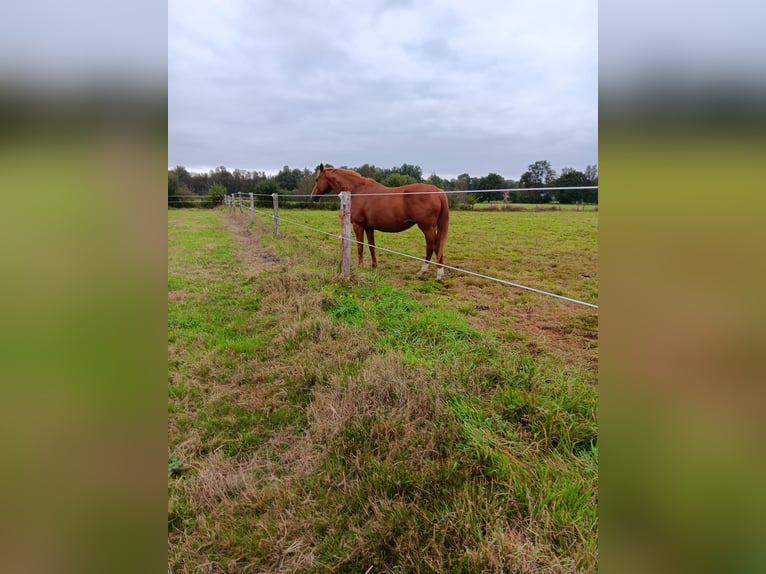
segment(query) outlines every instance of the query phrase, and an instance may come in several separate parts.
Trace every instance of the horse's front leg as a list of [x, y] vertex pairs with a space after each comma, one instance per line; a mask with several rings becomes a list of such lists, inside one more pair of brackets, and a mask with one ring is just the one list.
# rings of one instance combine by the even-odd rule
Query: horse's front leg
[[363, 259], [363, 252], [364, 244], [363, 246], [364, 236], [364, 227], [356, 223], [353, 223], [357, 243], [358, 255], [358, 263], [359, 267], [362, 267]]
[[365, 231], [366, 231], [367, 241], [369, 245], [370, 255], [371, 253], [372, 266], [373, 268], [377, 267], [377, 261], [375, 247], [374, 232], [374, 228], [366, 228]]

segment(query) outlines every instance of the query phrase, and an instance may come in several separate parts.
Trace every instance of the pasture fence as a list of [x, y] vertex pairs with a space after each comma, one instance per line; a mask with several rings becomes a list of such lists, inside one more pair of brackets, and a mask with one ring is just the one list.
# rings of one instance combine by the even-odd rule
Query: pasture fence
[[273, 193], [272, 198], [274, 214], [273, 218], [274, 220], [274, 234], [275, 238], [280, 238], [279, 213], [279, 197], [277, 193]]
[[[351, 205], [352, 197], [350, 191], [342, 191], [337, 196], [340, 200], [339, 216], [341, 221], [341, 231], [340, 235], [323, 230], [298, 222], [286, 219], [279, 214], [279, 194], [272, 193], [273, 214], [269, 216], [273, 219], [275, 238], [280, 238], [280, 222], [306, 229], [310, 231], [339, 239], [341, 246], [341, 275], [345, 278], [350, 277], [351, 269], [351, 245], [356, 244], [367, 248], [372, 247], [367, 242], [355, 240], [351, 236]], [[512, 287], [555, 298], [594, 309], [599, 309], [597, 305], [540, 289], [443, 263], [439, 264], [419, 257], [403, 253], [375, 244], [374, 249], [422, 262], [431, 264], [465, 274], [492, 281]], [[238, 210], [243, 213], [242, 193], [224, 196], [224, 204], [229, 207], [231, 212]], [[256, 211], [254, 197], [268, 197], [268, 194], [256, 194], [250, 193], [250, 222], [254, 223]], [[466, 193], [461, 191], [448, 191], [444, 192], [414, 192], [420, 194], [451, 193]], [[312, 197], [309, 195], [293, 195], [292, 197]], [[588, 186], [587, 189], [597, 189], [598, 186]], [[558, 189], [581, 189], [579, 188], [554, 188]], [[549, 190], [553, 188], [533, 188]], [[385, 194], [364, 194], [368, 195], [387, 195]], [[481, 192], [498, 190], [479, 190]]]
[[339, 194], [340, 200], [341, 237], [341, 273], [344, 278], [350, 277], [351, 267], [351, 238], [350, 234], [351, 224], [351, 195], [349, 191], [344, 191]]

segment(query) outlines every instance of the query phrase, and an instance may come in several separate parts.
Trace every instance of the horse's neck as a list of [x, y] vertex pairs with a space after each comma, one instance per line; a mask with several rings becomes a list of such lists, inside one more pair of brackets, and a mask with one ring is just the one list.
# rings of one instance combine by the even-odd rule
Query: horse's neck
[[363, 176], [356, 177], [344, 174], [343, 176], [336, 176], [336, 180], [338, 187], [337, 192], [345, 191], [349, 191], [353, 194], [361, 190], [366, 185], [366, 178], [362, 177]]

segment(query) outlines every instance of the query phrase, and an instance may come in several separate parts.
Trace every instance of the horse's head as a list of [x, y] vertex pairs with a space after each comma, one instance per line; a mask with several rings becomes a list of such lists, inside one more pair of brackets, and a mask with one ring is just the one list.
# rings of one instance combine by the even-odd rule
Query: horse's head
[[314, 187], [313, 187], [311, 195], [313, 201], [318, 202], [320, 197], [333, 189], [330, 183], [329, 178], [324, 165], [322, 163], [319, 168], [319, 172], [316, 178]]

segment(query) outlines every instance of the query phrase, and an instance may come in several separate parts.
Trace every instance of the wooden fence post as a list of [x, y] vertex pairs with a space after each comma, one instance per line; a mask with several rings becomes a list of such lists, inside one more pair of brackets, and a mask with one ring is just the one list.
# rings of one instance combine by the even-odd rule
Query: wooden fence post
[[239, 209], [240, 213], [243, 213], [243, 209], [242, 194], [241, 192], [238, 193], [239, 201]]
[[351, 194], [347, 191], [342, 191], [340, 195], [341, 236], [341, 274], [344, 279], [350, 277], [351, 261], [351, 246], [350, 235], [351, 221], [350, 217], [351, 199]]
[[273, 214], [274, 220], [274, 234], [275, 238], [280, 238], [279, 215], [279, 201], [277, 192], [272, 194], [274, 216]]
[[254, 222], [254, 196], [252, 192], [249, 193], [250, 205], [250, 223], [253, 224]]

